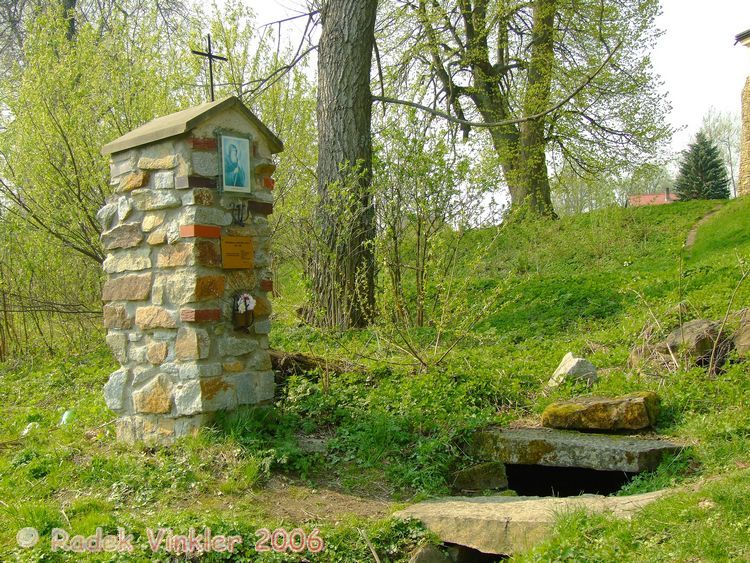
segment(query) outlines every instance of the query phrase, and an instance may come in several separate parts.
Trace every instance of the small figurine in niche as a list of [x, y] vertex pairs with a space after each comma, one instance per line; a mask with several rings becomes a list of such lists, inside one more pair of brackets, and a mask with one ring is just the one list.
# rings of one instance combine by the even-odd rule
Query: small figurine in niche
[[254, 320], [254, 310], [256, 302], [252, 295], [248, 293], [244, 293], [237, 295], [234, 301], [233, 319], [235, 329], [243, 330], [247, 331], [253, 322]]

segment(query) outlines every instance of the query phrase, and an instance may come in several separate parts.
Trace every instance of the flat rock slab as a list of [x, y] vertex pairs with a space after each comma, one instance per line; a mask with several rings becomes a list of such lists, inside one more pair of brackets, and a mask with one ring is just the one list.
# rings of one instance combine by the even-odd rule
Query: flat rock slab
[[530, 548], [545, 540], [551, 532], [555, 519], [559, 515], [579, 510], [594, 512], [608, 512], [617, 517], [629, 519], [643, 507], [664, 495], [665, 490], [650, 493], [621, 497], [608, 497], [597, 495], [585, 495], [577, 497], [514, 497], [502, 496], [480, 497], [452, 497], [418, 503], [394, 514], [399, 518], [417, 518], [443, 541], [469, 547], [490, 554], [510, 555]]
[[598, 397], [582, 397], [553, 403], [547, 406], [542, 415], [542, 426], [560, 429], [593, 430], [641, 430], [654, 425], [659, 411], [659, 398], [655, 392], [640, 392], [614, 398]]
[[491, 428], [475, 432], [471, 440], [470, 455], [485, 460], [500, 461], [506, 464], [521, 464], [560, 467], [574, 467], [610, 471], [620, 471], [634, 473], [654, 470], [666, 454], [677, 453], [682, 448], [677, 444], [664, 440], [593, 434], [543, 428], [526, 428], [512, 429]]

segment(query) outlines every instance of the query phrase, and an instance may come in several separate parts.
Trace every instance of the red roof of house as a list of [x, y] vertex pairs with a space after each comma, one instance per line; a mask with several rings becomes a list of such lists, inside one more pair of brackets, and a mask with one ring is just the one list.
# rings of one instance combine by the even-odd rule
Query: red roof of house
[[657, 205], [661, 205], [671, 203], [679, 199], [677, 195], [670, 193], [669, 194], [663, 193], [657, 194], [649, 194], [628, 196], [628, 206], [631, 207]]

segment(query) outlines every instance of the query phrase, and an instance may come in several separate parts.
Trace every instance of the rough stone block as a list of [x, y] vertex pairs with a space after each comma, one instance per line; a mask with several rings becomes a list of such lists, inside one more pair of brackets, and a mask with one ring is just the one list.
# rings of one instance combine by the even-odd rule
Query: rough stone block
[[146, 240], [147, 243], [152, 246], [156, 246], [161, 245], [167, 242], [167, 235], [165, 231], [160, 229], [150, 233]]
[[175, 411], [178, 416], [183, 416], [192, 415], [201, 412], [202, 408], [201, 391], [200, 383], [198, 379], [191, 381], [187, 381], [181, 384], [176, 387], [174, 396], [175, 402]]
[[178, 365], [178, 377], [180, 381], [187, 381], [197, 379], [215, 377], [222, 375], [222, 363], [207, 363], [203, 364], [195, 362], [189, 362]]
[[231, 380], [220, 375], [219, 377], [200, 379], [202, 410], [205, 412], [211, 412], [219, 410], [235, 408], [238, 404], [238, 394], [234, 384]]
[[151, 211], [179, 207], [181, 204], [181, 200], [172, 190], [161, 190], [159, 191], [147, 189], [142, 189], [131, 192], [136, 209], [143, 211]]
[[129, 315], [125, 306], [117, 304], [106, 304], [103, 308], [103, 316], [105, 329], [130, 329], [133, 325], [133, 320]]
[[236, 374], [229, 374], [224, 377], [230, 381], [236, 390], [238, 404], [243, 405], [260, 404], [267, 403], [273, 400], [275, 391], [275, 382], [273, 372], [251, 372]]
[[219, 341], [219, 353], [223, 356], [239, 356], [251, 353], [257, 350], [259, 347], [258, 341], [250, 336], [226, 336]]
[[199, 328], [187, 327], [183, 327], [178, 330], [175, 346], [175, 356], [178, 361], [185, 361], [203, 359], [209, 357], [210, 347], [210, 339], [207, 331]]
[[185, 266], [194, 264], [194, 241], [187, 241], [167, 246], [159, 250], [156, 260], [157, 267], [162, 268], [167, 268]]
[[560, 515], [580, 511], [609, 514], [615, 517], [629, 519], [635, 517], [647, 505], [664, 496], [667, 491], [658, 491], [636, 495], [607, 497], [598, 495], [570, 497], [516, 497], [510, 496], [454, 497], [425, 501], [408, 507], [394, 514], [397, 519], [418, 519], [443, 542], [471, 548], [483, 553], [507, 556], [529, 550], [549, 538]]
[[112, 279], [106, 281], [103, 288], [102, 297], [102, 301], [112, 301], [121, 300], [138, 301], [147, 299], [150, 293], [152, 276], [150, 274], [127, 275]]
[[121, 197], [117, 203], [117, 208], [118, 220], [123, 223], [130, 215], [133, 210], [133, 204], [130, 198], [126, 197]]
[[154, 306], [148, 306], [137, 309], [135, 319], [136, 325], [142, 330], [149, 330], [159, 328], [176, 328], [176, 315], [172, 312], [162, 307]]
[[265, 371], [273, 369], [270, 355], [267, 350], [261, 349], [259, 348], [246, 357], [246, 369], [250, 371]]
[[144, 232], [151, 232], [156, 228], [162, 225], [165, 219], [166, 215], [166, 210], [159, 210], [157, 211], [149, 212], [145, 214], [142, 222], [141, 227]]
[[111, 410], [117, 413], [122, 413], [125, 409], [126, 392], [129, 375], [129, 370], [125, 369], [121, 369], [111, 374], [108, 381], [104, 386], [104, 396], [107, 407]]
[[589, 397], [583, 397], [570, 400], [552, 403], [545, 409], [542, 415], [542, 424], [546, 427], [564, 429], [617, 431], [618, 430], [642, 430], [655, 424], [659, 409], [659, 397], [653, 392], [642, 392], [615, 398]]
[[182, 195], [182, 202], [184, 206], [189, 206], [194, 205], [210, 207], [214, 204], [214, 196], [215, 190], [210, 188], [195, 188]]
[[155, 341], [148, 344], [147, 358], [150, 363], [154, 365], [160, 365], [165, 362], [168, 355], [169, 346], [167, 342], [161, 341]]
[[128, 362], [128, 339], [125, 333], [111, 332], [106, 336], [106, 341], [108, 346], [117, 360], [123, 365]]
[[212, 225], [227, 226], [231, 224], [233, 219], [231, 213], [218, 208], [198, 206], [192, 206], [182, 210], [180, 215], [179, 224], [185, 225], [190, 224], [197, 224]]
[[218, 152], [193, 152], [192, 157], [192, 168], [195, 174], [208, 177], [217, 176], [219, 172]]
[[143, 387], [133, 393], [133, 402], [136, 413], [159, 414], [165, 414], [170, 412], [171, 408], [171, 390], [169, 384], [164, 376], [158, 376]]
[[129, 192], [141, 188], [147, 184], [149, 179], [149, 173], [140, 170], [131, 173], [121, 178], [118, 188], [118, 192]]
[[596, 367], [586, 359], [574, 357], [570, 352], [565, 355], [560, 364], [548, 382], [547, 387], [552, 388], [558, 387], [568, 380], [583, 381], [590, 385], [596, 382], [598, 378], [596, 371]]
[[107, 231], [111, 229], [111, 224], [117, 213], [117, 205], [113, 203], [109, 203], [105, 205], [98, 211], [96, 216], [101, 226], [102, 231]]
[[102, 245], [105, 250], [112, 250], [120, 248], [131, 248], [139, 245], [143, 238], [143, 234], [139, 224], [123, 224], [103, 233], [101, 237]]
[[468, 453], [476, 458], [489, 461], [500, 461], [506, 464], [537, 465], [556, 467], [576, 467], [608, 471], [620, 471], [634, 473], [654, 470], [665, 455], [680, 452], [681, 446], [665, 440], [647, 439], [584, 433], [544, 428], [515, 428], [511, 429], [489, 428], [474, 433]]
[[173, 154], [160, 157], [154, 157], [142, 156], [138, 161], [138, 168], [146, 170], [169, 170], [174, 168], [178, 165], [178, 160], [176, 155]]
[[221, 267], [222, 263], [221, 248], [219, 240], [197, 240], [195, 243], [195, 260], [197, 265], [208, 267]]
[[159, 190], [167, 190], [174, 189], [175, 185], [174, 176], [174, 172], [163, 171], [162, 172], [158, 172], [153, 175], [153, 188]]
[[129, 251], [125, 251], [118, 253], [112, 253], [108, 254], [103, 263], [103, 268], [105, 272], [109, 274], [120, 273], [127, 271], [140, 271], [151, 267], [150, 248], [140, 248]]
[[239, 373], [245, 371], [245, 365], [243, 361], [239, 359], [235, 358], [225, 358], [225, 359], [222, 365], [224, 373]]
[[225, 279], [223, 275], [217, 275], [213, 276], [205, 276], [197, 278], [194, 293], [196, 301], [200, 301], [218, 298], [222, 297], [224, 295], [225, 283]]

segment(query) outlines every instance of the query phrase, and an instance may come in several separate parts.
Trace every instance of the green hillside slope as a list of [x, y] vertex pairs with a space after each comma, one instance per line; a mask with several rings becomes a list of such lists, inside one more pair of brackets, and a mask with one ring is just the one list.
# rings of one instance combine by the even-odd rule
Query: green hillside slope
[[[332, 548], [321, 561], [355, 561], [370, 558], [369, 546], [357, 529], [366, 529], [372, 543], [396, 561], [426, 534], [415, 524], [397, 524], [387, 518], [393, 503], [447, 492], [451, 471], [471, 462], [460, 449], [461, 438], [477, 426], [521, 420], [534, 424], [549, 401], [584, 394], [613, 395], [652, 388], [663, 398], [657, 431], [686, 445], [685, 452], [663, 464], [655, 474], [633, 481], [623, 493], [673, 486], [686, 487], [678, 496], [657, 503], [629, 525], [574, 514], [562, 520], [553, 540], [528, 557], [532, 560], [664, 560], [746, 558], [750, 555], [750, 508], [746, 503], [750, 462], [750, 364], [733, 355], [719, 373], [709, 375], [705, 369], [628, 368], [629, 352], [647, 336], [656, 342], [683, 321], [698, 318], [722, 320], [729, 310], [724, 329], [729, 335], [739, 324], [741, 311], [750, 301], [750, 282], [737, 286], [750, 251], [750, 199], [727, 202], [693, 202], [639, 209], [610, 209], [551, 222], [529, 223], [465, 233], [456, 271], [434, 280], [427, 296], [437, 295], [441, 281], [451, 278], [461, 290], [451, 304], [466, 323], [444, 328], [436, 317], [424, 328], [399, 332], [386, 322], [368, 330], [334, 334], [299, 325], [294, 315], [304, 291], [292, 267], [282, 267], [271, 345], [278, 349], [315, 355], [352, 367], [343, 373], [320, 371], [284, 379], [275, 410], [261, 409], [217, 420], [216, 428], [166, 449], [117, 445], [100, 389], [115, 366], [103, 346], [98, 354], [61, 360], [13, 362], [0, 366], [0, 500], [0, 551], [10, 557], [36, 558], [49, 551], [42, 546], [30, 551], [17, 548], [14, 535], [20, 527], [35, 526], [46, 539], [54, 526], [92, 533], [97, 526], [125, 526], [139, 534], [148, 525], [184, 526], [200, 522], [250, 535], [259, 527], [320, 525]], [[591, 388], [569, 383], [546, 395], [542, 387], [568, 351], [587, 357], [599, 368], [600, 381]], [[717, 212], [700, 225], [695, 243], [687, 249], [684, 243], [694, 224], [717, 208]], [[300, 447], [299, 437], [327, 441], [323, 452]], [[425, 369], [414, 360], [422, 354], [433, 359]], [[69, 423], [58, 425], [64, 411], [73, 411]], [[340, 495], [320, 498], [321, 489]]]

